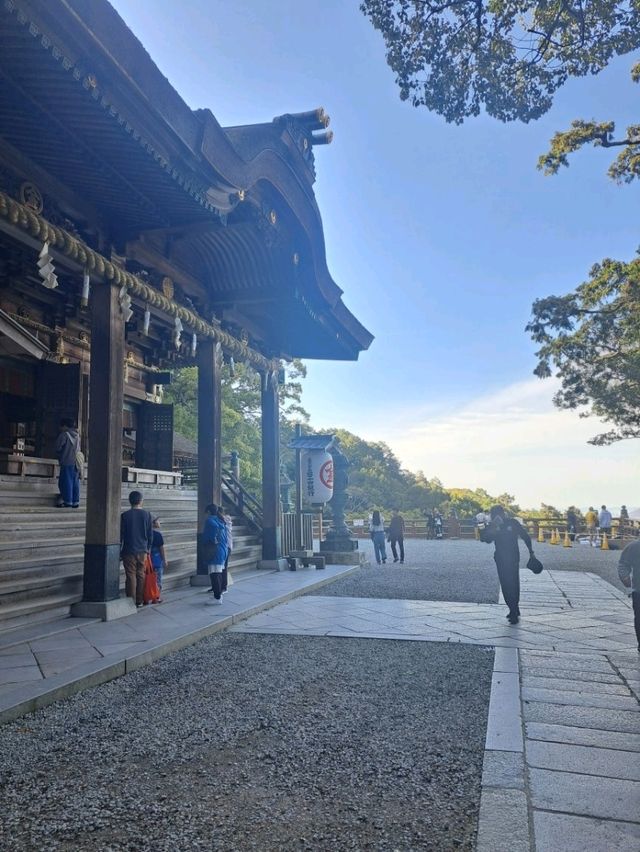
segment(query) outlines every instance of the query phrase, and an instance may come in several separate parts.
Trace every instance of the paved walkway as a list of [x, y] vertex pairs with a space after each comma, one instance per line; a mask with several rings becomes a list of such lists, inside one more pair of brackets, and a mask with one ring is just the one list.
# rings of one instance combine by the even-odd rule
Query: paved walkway
[[630, 852], [640, 847], [640, 666], [629, 601], [624, 594], [594, 575], [545, 570], [539, 577], [522, 574], [523, 621], [515, 628], [506, 623], [504, 605], [309, 596], [279, 606], [232, 627], [233, 631], [466, 643], [496, 646], [485, 752], [477, 852], [616, 852]]
[[211, 597], [205, 589], [188, 587], [165, 593], [163, 604], [146, 607], [127, 617], [108, 622], [91, 619], [64, 618], [0, 634], [0, 724], [88, 687], [97, 685], [135, 670], [173, 651], [178, 650], [262, 610], [314, 589], [357, 569], [353, 566], [327, 566], [323, 572], [312, 568], [278, 573], [253, 572], [231, 586], [220, 607], [204, 605]]

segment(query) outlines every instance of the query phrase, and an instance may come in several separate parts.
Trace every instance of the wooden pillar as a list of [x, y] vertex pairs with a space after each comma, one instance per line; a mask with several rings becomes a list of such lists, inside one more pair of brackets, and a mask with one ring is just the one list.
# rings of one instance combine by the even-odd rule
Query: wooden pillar
[[202, 576], [208, 583], [207, 566], [202, 557], [201, 539], [203, 526], [207, 516], [205, 510], [209, 503], [221, 504], [221, 385], [222, 353], [220, 344], [210, 338], [199, 341], [198, 352], [198, 550], [197, 575]]
[[86, 527], [83, 587], [83, 602], [72, 607], [72, 614], [79, 616], [99, 616], [106, 620], [127, 614], [135, 608], [131, 599], [119, 600], [119, 583], [122, 443], [124, 356], [124, 321], [119, 301], [119, 287], [105, 283], [94, 286], [91, 305], [91, 343], [89, 411], [90, 452], [88, 459]]
[[279, 434], [279, 406], [277, 373], [269, 372], [261, 375], [262, 388], [261, 399], [262, 478], [263, 529], [262, 560], [269, 563], [282, 559], [279, 479], [280, 459]]

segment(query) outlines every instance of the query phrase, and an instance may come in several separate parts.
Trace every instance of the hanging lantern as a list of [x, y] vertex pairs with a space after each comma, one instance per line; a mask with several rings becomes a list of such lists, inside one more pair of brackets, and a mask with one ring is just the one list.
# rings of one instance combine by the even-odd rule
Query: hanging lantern
[[231, 378], [235, 378], [235, 362], [233, 356], [229, 356], [229, 374]]
[[191, 356], [195, 358], [197, 347], [197, 336], [195, 332], [192, 334], [191, 347]]
[[143, 334], [148, 337], [149, 332], [151, 313], [148, 305], [146, 305], [145, 308], [143, 324]]
[[43, 279], [43, 285], [49, 289], [55, 289], [58, 285], [58, 281], [55, 270], [49, 250], [49, 243], [45, 241], [39, 255], [37, 263], [40, 277]]
[[81, 305], [84, 309], [88, 306], [90, 293], [90, 278], [89, 273], [85, 270], [83, 277], [83, 281], [81, 297]]

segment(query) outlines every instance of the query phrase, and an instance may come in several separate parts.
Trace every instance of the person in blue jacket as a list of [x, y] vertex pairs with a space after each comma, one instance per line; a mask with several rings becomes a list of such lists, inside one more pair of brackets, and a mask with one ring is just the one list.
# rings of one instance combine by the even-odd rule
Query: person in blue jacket
[[205, 557], [211, 581], [211, 590], [213, 594], [213, 599], [209, 599], [206, 603], [219, 606], [222, 602], [223, 580], [223, 573], [228, 553], [228, 537], [227, 528], [223, 518], [222, 510], [215, 504], [210, 504], [205, 508], [208, 516], [205, 522], [202, 539]]

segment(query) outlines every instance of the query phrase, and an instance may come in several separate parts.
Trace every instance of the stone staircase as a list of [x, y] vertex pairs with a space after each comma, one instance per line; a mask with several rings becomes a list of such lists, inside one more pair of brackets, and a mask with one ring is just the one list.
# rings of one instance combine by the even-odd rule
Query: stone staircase
[[[0, 631], [66, 614], [71, 604], [81, 599], [85, 524], [85, 506], [83, 497], [79, 509], [55, 508], [58, 492], [56, 483], [51, 480], [27, 481], [8, 476], [0, 477]], [[187, 584], [196, 567], [197, 493], [193, 490], [144, 486], [145, 507], [160, 517], [169, 567], [164, 578], [164, 589], [170, 589]], [[233, 530], [234, 548], [230, 562], [230, 570], [235, 579], [241, 572], [254, 570], [260, 557], [260, 538], [243, 517], [235, 516]], [[127, 497], [131, 487], [123, 484], [122, 495], [122, 510], [129, 508]], [[121, 567], [121, 588], [124, 589], [124, 574]]]

